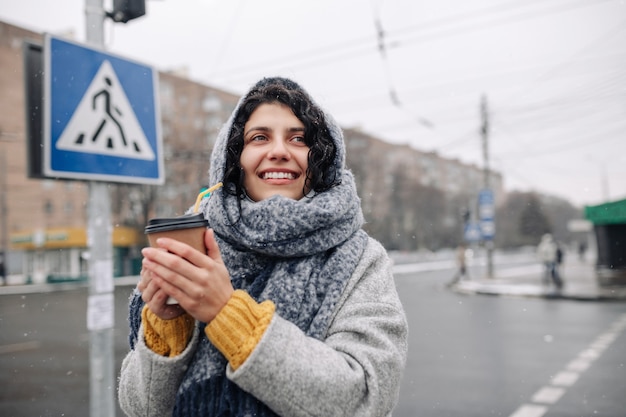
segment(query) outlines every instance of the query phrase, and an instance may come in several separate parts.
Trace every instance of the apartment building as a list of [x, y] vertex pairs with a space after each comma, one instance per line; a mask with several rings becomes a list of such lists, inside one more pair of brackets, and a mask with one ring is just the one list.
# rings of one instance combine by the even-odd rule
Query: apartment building
[[[347, 165], [354, 173], [361, 198], [368, 231], [389, 246], [403, 249], [436, 245], [423, 239], [424, 225], [442, 235], [441, 244], [459, 240], [463, 225], [463, 213], [468, 211], [477, 217], [478, 195], [480, 190], [484, 188], [484, 171], [481, 167], [463, 163], [456, 159], [443, 158], [434, 152], [423, 152], [407, 145], [393, 145], [357, 129], [344, 129], [347, 151]], [[491, 171], [489, 175], [489, 184], [494, 193], [496, 207], [504, 200], [503, 180], [501, 174]], [[402, 243], [402, 235], [416, 240]]]
[[[30, 281], [73, 279], [84, 279], [87, 271], [87, 238], [86, 229], [89, 194], [89, 185], [86, 181], [35, 179], [27, 177], [27, 143], [24, 88], [23, 41], [43, 43], [43, 35], [0, 21], [0, 166], [0, 252], [4, 252], [10, 274], [23, 274]], [[159, 71], [159, 93], [165, 166], [165, 184], [161, 186], [111, 183], [109, 187], [113, 226], [114, 276], [137, 273], [140, 261], [139, 250], [145, 243], [142, 229], [149, 217], [182, 215], [193, 203], [201, 188], [207, 185], [210, 152], [219, 130], [236, 105], [239, 95], [196, 82], [179, 73]], [[397, 208], [414, 206], [423, 197], [418, 186], [426, 190], [439, 190], [451, 199], [456, 196], [466, 200], [473, 198], [482, 186], [482, 169], [405, 146], [393, 145], [357, 129], [345, 129], [348, 167], [354, 172], [366, 219], [374, 236], [388, 242], [398, 231], [390, 232], [384, 225]], [[503, 195], [501, 175], [492, 172], [490, 181], [498, 199]], [[407, 216], [396, 228], [411, 227], [417, 220], [409, 221]], [[452, 209], [440, 215], [442, 219], [455, 217], [457, 213]]]
[[[7, 267], [7, 273], [21, 275], [25, 281], [35, 282], [77, 279], [85, 279], [87, 274], [87, 214], [89, 199], [89, 183], [84, 181], [28, 178], [28, 142], [26, 125], [23, 45], [25, 41], [42, 44], [44, 35], [0, 21], [0, 162], [0, 163], [0, 248]], [[112, 241], [114, 248], [114, 277], [137, 273], [140, 266], [139, 249], [146, 244], [142, 229], [149, 217], [183, 214], [194, 202], [208, 178], [209, 155], [217, 132], [237, 103], [238, 96], [197, 83], [175, 74], [159, 72], [159, 83], [165, 168], [165, 185], [159, 186], [109, 183], [112, 218]]]

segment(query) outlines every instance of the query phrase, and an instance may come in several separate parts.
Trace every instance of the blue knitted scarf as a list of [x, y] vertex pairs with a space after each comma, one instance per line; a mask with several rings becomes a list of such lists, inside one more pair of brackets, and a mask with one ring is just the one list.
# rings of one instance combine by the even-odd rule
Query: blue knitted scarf
[[[363, 220], [359, 201], [351, 174], [345, 170], [342, 184], [311, 198], [296, 200], [276, 196], [260, 202], [242, 201], [242, 212], [238, 210], [236, 197], [219, 191], [201, 206], [216, 235], [222, 256], [230, 273], [234, 288], [246, 290], [256, 301], [271, 300], [276, 304], [276, 314], [294, 323], [307, 335], [322, 340], [325, 336], [337, 302], [365, 248], [367, 236], [361, 229]], [[227, 360], [203, 335], [179, 390], [173, 416], [271, 416], [276, 415], [262, 403], [227, 379], [225, 375]], [[131, 346], [135, 343], [139, 327], [142, 304], [140, 296], [136, 295], [131, 301]], [[201, 331], [206, 324], [200, 323]]]

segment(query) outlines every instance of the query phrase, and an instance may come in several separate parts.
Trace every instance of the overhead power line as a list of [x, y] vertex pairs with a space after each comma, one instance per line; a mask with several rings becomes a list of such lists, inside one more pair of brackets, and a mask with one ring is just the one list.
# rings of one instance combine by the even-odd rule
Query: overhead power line
[[[507, 16], [502, 16], [492, 17], [473, 13], [471, 14], [484, 18], [477, 21], [469, 21], [461, 20], [461, 25], [453, 24], [446, 24], [450, 27], [444, 27], [433, 33], [423, 34], [419, 34], [414, 37], [407, 39], [389, 43], [388, 49], [404, 47], [418, 42], [421, 43], [428, 40], [440, 39], [444, 37], [460, 35], [475, 31], [480, 31], [497, 26], [514, 23], [534, 18], [541, 16], [545, 16], [583, 7], [595, 6], [601, 3], [613, 1], [614, 0], [597, 0], [593, 2], [586, 0], [578, 0], [580, 1], [570, 2], [556, 6], [521, 12]], [[545, 5], [545, 1], [539, 3]], [[501, 9], [501, 7], [496, 8]]]
[[557, 65], [533, 81], [531, 85], [525, 85], [523, 90], [526, 94], [529, 89], [535, 88], [542, 83], [554, 78], [565, 69], [569, 70], [572, 64], [576, 59], [577, 57], [585, 54], [590, 50], [597, 48], [597, 46], [621, 31], [626, 27], [626, 18], [618, 24], [610, 29], [604, 34], [588, 44], [579, 49], [573, 56]]
[[543, 148], [533, 151], [524, 150], [519, 152], [499, 153], [497, 155], [499, 160], [517, 160], [529, 158], [535, 158], [539, 156], [543, 156], [558, 153], [565, 154], [570, 151], [589, 146], [597, 146], [599, 143], [615, 141], [622, 138], [621, 134], [624, 130], [624, 124], [609, 127], [605, 126], [599, 126], [598, 130], [587, 133], [581, 136], [575, 137], [575, 141], [568, 137], [568, 141], [554, 144], [544, 144]]
[[[406, 28], [385, 32], [386, 51], [392, 49], [406, 47], [417, 42], [422, 42], [446, 37], [459, 35], [476, 30], [483, 30], [491, 27], [529, 19], [539, 16], [557, 13], [577, 8], [596, 5], [614, 0], [596, 0], [592, 2], [585, 0], [563, 3], [555, 7], [546, 7], [539, 9], [527, 11], [529, 4], [536, 4], [545, 5], [549, 3], [545, 0], [528, 0], [524, 2], [510, 2], [508, 8], [504, 5], [493, 6], [428, 22]], [[275, 57], [265, 62], [256, 63], [254, 69], [246, 66], [225, 69], [221, 71], [214, 71], [214, 75], [227, 77], [231, 79], [242, 78], [263, 68], [266, 72], [286, 68], [313, 67], [334, 64], [355, 57], [378, 52], [380, 43], [367, 36], [341, 42], [338, 42], [280, 58]], [[493, 16], [494, 12], [498, 13], [502, 11], [516, 14], [506, 16]], [[402, 36], [412, 35], [415, 31], [417, 35], [403, 40]], [[468, 17], [478, 17], [478, 21], [467, 21]], [[419, 34], [428, 31], [432, 33]]]
[[[228, 47], [232, 39], [233, 33], [237, 25], [238, 20], [241, 16], [246, 2], [246, 0], [240, 0], [235, 7], [235, 10], [231, 16], [229, 23], [227, 27], [227, 30], [213, 62], [213, 72], [219, 66]], [[213, 74], [209, 74], [209, 78], [211, 78]]]
[[390, 100], [393, 106], [408, 115], [411, 120], [427, 128], [433, 128], [433, 123], [422, 116], [413, 114], [401, 101], [394, 84], [388, 55], [386, 49], [385, 31], [383, 28], [380, 18], [380, 14], [379, 10], [374, 10], [374, 24], [376, 29], [378, 48], [379, 53], [381, 58]]

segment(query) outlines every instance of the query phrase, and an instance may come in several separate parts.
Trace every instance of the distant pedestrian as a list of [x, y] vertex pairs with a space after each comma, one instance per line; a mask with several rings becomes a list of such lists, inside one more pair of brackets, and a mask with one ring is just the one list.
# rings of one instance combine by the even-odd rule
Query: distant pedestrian
[[556, 252], [556, 260], [555, 271], [556, 275], [560, 278], [561, 274], [560, 273], [560, 268], [564, 260], [565, 253], [563, 247], [564, 249], [564, 245], [560, 242], [556, 241], [558, 242], [555, 242], [557, 247]]
[[559, 249], [558, 245], [550, 233], [548, 233], [543, 235], [540, 243], [537, 248], [537, 255], [544, 267], [543, 283], [548, 286], [551, 280], [559, 290], [563, 285], [558, 269], [558, 253]]
[[468, 250], [464, 244], [460, 244], [457, 248], [455, 256], [457, 266], [457, 270], [450, 284], [453, 285], [457, 283], [462, 279], [470, 279], [469, 274], [467, 268], [467, 262]]
[[582, 263], [585, 259], [585, 253], [587, 249], [587, 245], [585, 241], [581, 241], [580, 243], [579, 241], [578, 250], [579, 259]]

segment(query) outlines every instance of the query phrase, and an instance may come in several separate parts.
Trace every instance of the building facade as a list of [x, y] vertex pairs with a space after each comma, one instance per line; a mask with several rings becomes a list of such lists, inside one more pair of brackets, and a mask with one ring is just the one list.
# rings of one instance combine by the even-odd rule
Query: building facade
[[[27, 280], [81, 279], [86, 272], [87, 248], [86, 226], [90, 183], [83, 181], [28, 178], [27, 161], [28, 147], [25, 110], [23, 41], [43, 43], [43, 35], [0, 21], [0, 180], [0, 246], [10, 274], [23, 274]], [[139, 249], [146, 243], [142, 231], [148, 218], [181, 215], [193, 204], [197, 195], [207, 184], [210, 153], [216, 136], [238, 102], [239, 95], [195, 82], [180, 74], [159, 71], [159, 88], [165, 169], [165, 184], [161, 186], [111, 183], [109, 187], [112, 213], [116, 276], [135, 274], [139, 267]], [[394, 145], [355, 129], [345, 129], [348, 167], [354, 172], [369, 231], [386, 245], [407, 249], [437, 245], [423, 237], [421, 226], [427, 224], [431, 227], [458, 229], [459, 205], [471, 205], [482, 184], [482, 169], [405, 146]], [[491, 183], [498, 201], [503, 192], [501, 175], [491, 172]]]
[[[23, 46], [25, 41], [37, 44], [43, 44], [43, 35], [4, 22], [0, 22], [0, 155], [0, 249], [8, 274], [21, 276], [21, 281], [32, 282], [85, 279], [87, 271], [87, 214], [89, 199], [89, 183], [85, 181], [28, 178], [28, 142], [25, 109], [25, 88]], [[181, 215], [192, 205], [208, 178], [209, 155], [217, 132], [237, 103], [238, 96], [205, 86], [174, 74], [159, 72], [159, 82], [165, 167], [165, 184], [161, 186], [109, 183], [112, 218], [112, 236], [114, 259], [114, 276], [137, 274], [140, 267], [140, 249], [146, 242], [142, 230], [149, 217]]]

